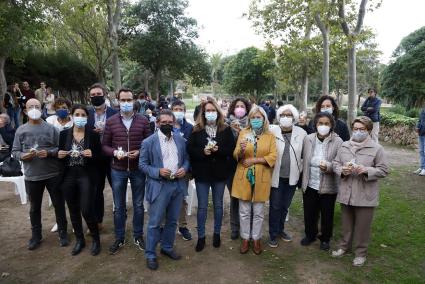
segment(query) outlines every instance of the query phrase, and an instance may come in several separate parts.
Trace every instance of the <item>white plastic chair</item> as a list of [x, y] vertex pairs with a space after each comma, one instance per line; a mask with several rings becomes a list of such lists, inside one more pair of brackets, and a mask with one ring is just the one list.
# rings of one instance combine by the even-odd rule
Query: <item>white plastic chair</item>
[[198, 202], [197, 197], [195, 184], [193, 180], [191, 181], [189, 181], [188, 191], [188, 195], [186, 198], [186, 200], [188, 204], [187, 211], [187, 215], [189, 215], [189, 217], [192, 213], [192, 209], [193, 207], [197, 207]]

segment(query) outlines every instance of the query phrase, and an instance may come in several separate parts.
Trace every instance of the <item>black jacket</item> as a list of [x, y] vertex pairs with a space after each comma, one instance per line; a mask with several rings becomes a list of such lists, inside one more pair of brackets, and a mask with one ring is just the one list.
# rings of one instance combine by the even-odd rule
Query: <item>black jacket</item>
[[[91, 178], [93, 182], [97, 182], [98, 168], [102, 150], [101, 146], [100, 137], [97, 133], [90, 129], [87, 125], [85, 129], [84, 144], [84, 149], [91, 149], [92, 153], [92, 158], [85, 158], [85, 165], [88, 174]], [[69, 151], [72, 149], [73, 131], [73, 126], [72, 128], [66, 129], [60, 132], [59, 143], [59, 150]], [[68, 156], [61, 160], [64, 164], [66, 172], [69, 161], [69, 156]]]
[[204, 149], [208, 142], [207, 138], [208, 136], [205, 129], [197, 132], [192, 132], [187, 143], [187, 150], [190, 157], [193, 177], [198, 181], [203, 182], [211, 182], [224, 181], [232, 174], [233, 152], [236, 144], [230, 127], [226, 127], [223, 131], [217, 133], [216, 138], [213, 140], [217, 141], [218, 151], [208, 156], [204, 154]]

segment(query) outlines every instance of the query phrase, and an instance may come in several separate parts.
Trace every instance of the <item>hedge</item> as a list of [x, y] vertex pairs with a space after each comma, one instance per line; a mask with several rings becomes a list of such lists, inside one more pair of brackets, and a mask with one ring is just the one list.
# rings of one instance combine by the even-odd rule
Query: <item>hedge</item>
[[409, 117], [403, 115], [392, 113], [386, 112], [382, 112], [381, 115], [381, 125], [393, 127], [392, 126], [402, 125], [414, 127], [416, 126], [418, 119]]

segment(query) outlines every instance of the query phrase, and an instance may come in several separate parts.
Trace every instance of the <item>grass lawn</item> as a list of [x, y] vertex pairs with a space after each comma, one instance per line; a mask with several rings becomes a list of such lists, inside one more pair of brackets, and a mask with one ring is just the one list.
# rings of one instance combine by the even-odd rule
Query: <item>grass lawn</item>
[[[425, 283], [425, 193], [424, 178], [412, 175], [411, 168], [402, 167], [392, 169], [390, 176], [380, 182], [381, 194], [380, 205], [375, 212], [372, 233], [372, 240], [369, 247], [369, 253], [366, 265], [361, 268], [351, 266], [353, 255], [348, 256], [338, 259], [332, 259], [330, 255], [318, 250], [317, 242], [307, 248], [302, 247], [298, 244], [293, 244], [293, 251], [273, 254], [266, 254], [270, 260], [267, 269], [264, 273], [264, 282], [273, 283], [278, 282], [307, 282], [313, 279], [320, 283]], [[290, 226], [296, 228], [295, 233], [301, 238], [303, 234], [303, 225], [302, 198], [301, 193], [297, 191], [290, 210]], [[334, 239], [340, 240], [340, 208], [338, 203], [336, 207], [335, 220]], [[272, 260], [276, 257], [282, 258], [283, 262]], [[334, 248], [337, 241], [331, 244]], [[286, 245], [281, 242], [281, 247]]]

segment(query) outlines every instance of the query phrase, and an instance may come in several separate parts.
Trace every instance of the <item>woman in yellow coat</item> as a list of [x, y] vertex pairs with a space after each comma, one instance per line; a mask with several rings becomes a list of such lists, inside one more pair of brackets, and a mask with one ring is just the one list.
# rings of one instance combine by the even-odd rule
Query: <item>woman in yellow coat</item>
[[261, 107], [255, 106], [251, 110], [248, 116], [249, 122], [247, 128], [241, 131], [239, 135], [236, 147], [233, 154], [238, 163], [232, 187], [232, 196], [239, 199], [240, 232], [242, 240], [240, 251], [243, 254], [249, 250], [249, 241], [251, 237], [254, 243], [253, 250], [255, 254], [260, 254], [262, 251], [261, 245], [262, 227], [264, 216], [264, 205], [269, 199], [271, 184], [272, 169], [276, 161], [277, 153], [275, 137], [269, 130], [269, 124], [266, 113]]

